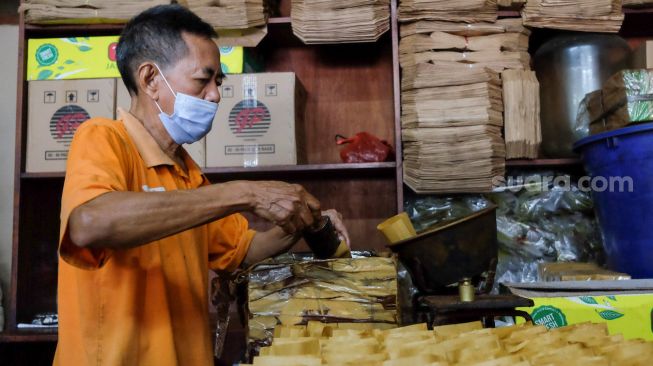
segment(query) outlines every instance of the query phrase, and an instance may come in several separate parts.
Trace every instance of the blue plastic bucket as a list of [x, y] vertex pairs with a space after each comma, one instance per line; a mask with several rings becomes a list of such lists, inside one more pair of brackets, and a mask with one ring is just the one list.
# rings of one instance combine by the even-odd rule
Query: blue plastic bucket
[[586, 170], [591, 178], [589, 182], [585, 179], [583, 187], [592, 189], [592, 196], [605, 247], [608, 268], [629, 274], [634, 278], [653, 278], [653, 123], [644, 123], [587, 137], [574, 143], [574, 150], [580, 153]]

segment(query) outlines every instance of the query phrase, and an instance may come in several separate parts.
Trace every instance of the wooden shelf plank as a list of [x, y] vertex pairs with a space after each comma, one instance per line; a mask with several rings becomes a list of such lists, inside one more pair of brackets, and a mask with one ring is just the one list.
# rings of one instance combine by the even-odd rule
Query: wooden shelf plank
[[273, 17], [268, 19], [268, 24], [291, 24], [291, 17]]
[[[350, 164], [344, 163], [322, 164], [290, 165], [267, 166], [255, 167], [211, 167], [203, 169], [203, 172], [208, 175], [218, 175], [222, 174], [229, 175], [237, 174], [240, 175], [278, 173], [288, 173], [309, 174], [318, 173], [323, 174], [347, 172], [352, 173], [359, 171], [363, 174], [370, 171], [385, 171], [392, 172], [396, 167], [396, 162], [381, 162], [379, 163], [354, 163]], [[26, 179], [35, 179], [64, 178], [65, 172], [52, 172], [50, 173], [21, 173], [21, 178]]]
[[653, 14], [653, 7], [647, 8], [631, 8], [623, 7], [622, 10], [624, 14]]
[[[125, 24], [123, 23], [112, 23], [108, 24], [68, 24], [58, 25], [54, 24], [50, 25], [42, 24], [25, 24], [25, 31], [27, 38], [46, 37], [50, 37], [68, 35], [87, 35], [110, 34], [119, 34], [122, 30]], [[268, 24], [291, 24], [291, 17], [273, 17], [268, 19]]]
[[0, 343], [34, 342], [56, 342], [58, 338], [57, 329], [46, 329], [40, 330], [30, 329], [28, 330], [17, 330], [12, 332], [8, 332], [0, 333]]
[[286, 172], [318, 172], [322, 173], [331, 172], [338, 173], [336, 172], [363, 170], [394, 170], [396, 166], [396, 162], [383, 162], [381, 163], [361, 163], [349, 164], [345, 163], [323, 164], [293, 165], [268, 166], [251, 168], [241, 167], [209, 168], [204, 169], [205, 174], [227, 174], [240, 173], [244, 174], [251, 173], [272, 173], [277, 172], [281, 173]]
[[498, 17], [501, 18], [517, 18], [521, 17], [520, 11], [518, 10], [499, 10], [498, 13]]
[[569, 166], [582, 165], [582, 161], [577, 158], [563, 158], [559, 159], [526, 159], [506, 160], [506, 167], [546, 167], [565, 166]]

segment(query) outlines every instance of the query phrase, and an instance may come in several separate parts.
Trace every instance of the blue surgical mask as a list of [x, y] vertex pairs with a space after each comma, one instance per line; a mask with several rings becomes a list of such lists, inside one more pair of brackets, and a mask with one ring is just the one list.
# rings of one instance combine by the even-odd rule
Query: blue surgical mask
[[175, 93], [159, 67], [155, 64], [167, 86], [175, 97], [174, 110], [172, 115], [165, 114], [159, 104], [155, 102], [160, 111], [159, 117], [165, 128], [173, 140], [178, 144], [191, 144], [198, 141], [208, 133], [211, 129], [214, 118], [218, 108], [218, 104], [179, 92]]

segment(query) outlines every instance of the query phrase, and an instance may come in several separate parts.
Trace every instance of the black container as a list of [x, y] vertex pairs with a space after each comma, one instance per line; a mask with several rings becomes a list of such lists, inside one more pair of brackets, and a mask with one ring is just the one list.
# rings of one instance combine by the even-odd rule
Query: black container
[[303, 236], [305, 241], [313, 252], [316, 259], [325, 259], [330, 258], [334, 255], [340, 244], [340, 240], [334, 226], [328, 216], [322, 216], [321, 221], [314, 226], [304, 229]]
[[[447, 286], [457, 283], [464, 278], [470, 278], [479, 283], [482, 277], [490, 288], [493, 281], [496, 268], [498, 253], [496, 217], [496, 205], [457, 220], [449, 222], [411, 238], [388, 246], [392, 251], [398, 254], [399, 259], [409, 272], [414, 283], [422, 295], [437, 294], [443, 294], [450, 290]], [[484, 278], [483, 274], [487, 274], [489, 278]], [[486, 287], [482, 292], [490, 290]]]

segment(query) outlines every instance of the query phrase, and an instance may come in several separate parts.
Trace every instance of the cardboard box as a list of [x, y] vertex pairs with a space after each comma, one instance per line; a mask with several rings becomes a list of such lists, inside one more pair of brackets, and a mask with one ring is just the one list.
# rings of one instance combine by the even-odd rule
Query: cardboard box
[[225, 80], [221, 88], [221, 101], [211, 132], [207, 135], [206, 152], [206, 164], [210, 167], [242, 166], [249, 167], [268, 165], [291, 165], [305, 162], [303, 143], [303, 127], [305, 92], [294, 73], [287, 72], [283, 73], [270, 73], [231, 75]]
[[[41, 39], [28, 39], [27, 68], [27, 80], [60, 80], [98, 78], [120, 78], [116, 62], [116, 52], [119, 36], [100, 36], [96, 37], [76, 37]], [[243, 72], [243, 47], [219, 47], [223, 72], [233, 74]]]
[[103, 36], [99, 37], [77, 37], [42, 39], [28, 39], [27, 70], [27, 80], [53, 80], [109, 78], [120, 77], [116, 62], [116, 48], [119, 36]]
[[228, 74], [239, 74], [243, 72], [244, 58], [244, 47], [226, 46], [220, 46], [219, 49], [220, 52], [221, 66], [223, 73]]
[[117, 119], [118, 115], [117, 108], [121, 108], [126, 111], [129, 111], [131, 104], [131, 97], [124, 83], [121, 78], [116, 78], [116, 104], [115, 102], [116, 108], [115, 116]]
[[[129, 111], [131, 104], [131, 97], [121, 78], [116, 78], [116, 104], [115, 118], [119, 117], [118, 116], [117, 108], [121, 108], [126, 111]], [[191, 145], [184, 145], [184, 147], [198, 165], [199, 167], [204, 168], [206, 165], [206, 160], [205, 139], [203, 139]]]
[[635, 50], [633, 55], [634, 63], [634, 68], [644, 68], [653, 69], [653, 40], [650, 40], [643, 43]]
[[544, 325], [550, 328], [555, 328], [585, 322], [606, 322], [611, 335], [622, 333], [626, 339], [642, 338], [648, 340], [653, 340], [652, 316], [653, 290], [653, 280], [622, 280], [618, 281], [575, 281], [520, 283], [504, 284], [514, 294], [534, 300], [534, 307], [518, 309], [528, 312], [533, 319], [534, 323]]
[[111, 118], [114, 113], [115, 79], [101, 79], [66, 81], [29, 81], [28, 86], [29, 101], [28, 106], [27, 146], [26, 155], [26, 172], [65, 172], [68, 151], [70, 143], [77, 128], [80, 124], [92, 117], [100, 117]]

